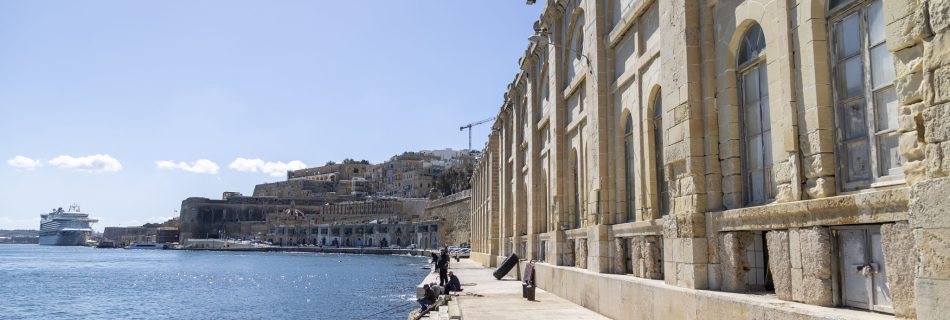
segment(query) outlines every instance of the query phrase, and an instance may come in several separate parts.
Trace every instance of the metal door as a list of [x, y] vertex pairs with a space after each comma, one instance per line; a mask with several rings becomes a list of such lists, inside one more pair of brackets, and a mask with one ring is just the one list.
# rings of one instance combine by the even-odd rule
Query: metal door
[[881, 312], [893, 313], [889, 288], [888, 289], [879, 226], [862, 226], [837, 229], [839, 261], [839, 270], [841, 277], [841, 300], [843, 305]]

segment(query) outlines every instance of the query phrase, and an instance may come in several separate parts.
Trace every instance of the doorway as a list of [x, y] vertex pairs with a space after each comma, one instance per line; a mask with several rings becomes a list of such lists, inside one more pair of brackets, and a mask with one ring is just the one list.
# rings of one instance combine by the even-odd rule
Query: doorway
[[838, 271], [840, 286], [840, 299], [842, 305], [852, 307], [887, 313], [893, 313], [891, 296], [887, 281], [887, 275], [881, 243], [880, 225], [872, 225], [834, 228], [834, 233], [837, 239], [838, 263]]

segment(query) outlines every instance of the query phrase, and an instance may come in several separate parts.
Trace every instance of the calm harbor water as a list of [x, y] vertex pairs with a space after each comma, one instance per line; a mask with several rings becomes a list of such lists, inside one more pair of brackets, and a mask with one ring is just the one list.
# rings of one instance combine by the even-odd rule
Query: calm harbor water
[[0, 319], [70, 319], [83, 318], [106, 319], [284, 319], [298, 318], [315, 319], [405, 319], [408, 310], [415, 306], [414, 287], [428, 271], [420, 268], [429, 262], [425, 257], [300, 253], [248, 253], [153, 250], [100, 249], [81, 247], [56, 247], [32, 245], [0, 245]]

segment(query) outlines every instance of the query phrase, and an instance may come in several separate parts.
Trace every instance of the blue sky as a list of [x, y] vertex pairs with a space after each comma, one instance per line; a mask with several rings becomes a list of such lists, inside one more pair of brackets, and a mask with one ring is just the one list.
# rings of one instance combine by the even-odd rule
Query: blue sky
[[[182, 199], [191, 196], [219, 198], [224, 190], [251, 193], [254, 184], [280, 180], [280, 170], [304, 164], [314, 166], [348, 157], [379, 162], [406, 150], [466, 148], [467, 136], [458, 126], [496, 115], [505, 87], [512, 79], [542, 6], [509, 0], [475, 1], [76, 1], [0, 1], [0, 161], [0, 228], [38, 228], [39, 214], [76, 202], [101, 221], [95, 227], [136, 225], [174, 217]], [[474, 146], [481, 149], [490, 128], [486, 124], [474, 130]]]

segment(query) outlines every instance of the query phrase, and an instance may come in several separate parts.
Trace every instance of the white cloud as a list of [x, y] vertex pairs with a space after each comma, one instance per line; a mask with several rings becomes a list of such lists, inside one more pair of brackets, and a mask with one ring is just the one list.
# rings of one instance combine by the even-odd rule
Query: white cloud
[[111, 172], [120, 171], [122, 167], [121, 163], [116, 159], [106, 154], [98, 154], [79, 157], [74, 157], [67, 155], [61, 155], [49, 161], [48, 164], [57, 167], [65, 169], [72, 169], [80, 171], [103, 172]]
[[41, 161], [32, 159], [21, 155], [14, 156], [14, 158], [7, 160], [8, 165], [18, 168], [29, 170], [33, 170], [37, 168], [42, 166]]
[[174, 170], [176, 169], [194, 173], [211, 174], [218, 174], [220, 167], [215, 163], [206, 159], [200, 159], [192, 163], [168, 161], [156, 161], [156, 168]]
[[275, 177], [280, 177], [285, 175], [287, 171], [303, 169], [307, 167], [306, 164], [298, 160], [293, 160], [286, 163], [282, 162], [266, 162], [261, 159], [248, 159], [238, 157], [228, 167], [234, 170], [244, 172], [263, 172]]

